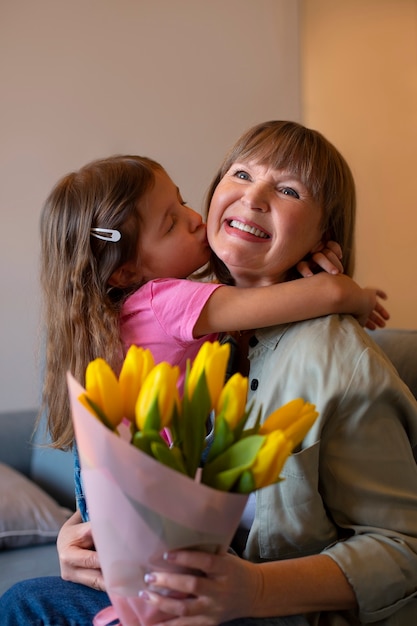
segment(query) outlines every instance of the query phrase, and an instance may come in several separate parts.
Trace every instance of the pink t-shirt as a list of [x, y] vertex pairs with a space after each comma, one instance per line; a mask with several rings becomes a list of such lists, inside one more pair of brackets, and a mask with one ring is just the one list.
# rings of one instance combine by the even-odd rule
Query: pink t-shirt
[[166, 361], [180, 367], [181, 373], [179, 384], [182, 388], [187, 359], [193, 360], [202, 344], [206, 341], [214, 341], [218, 339], [218, 334], [210, 334], [197, 339], [193, 338], [193, 329], [202, 309], [213, 292], [222, 285], [218, 284], [194, 282], [190, 280], [165, 278], [152, 280], [146, 283], [127, 299], [122, 308], [120, 321], [121, 329], [121, 336], [125, 352], [133, 344], [150, 349], [156, 362]]

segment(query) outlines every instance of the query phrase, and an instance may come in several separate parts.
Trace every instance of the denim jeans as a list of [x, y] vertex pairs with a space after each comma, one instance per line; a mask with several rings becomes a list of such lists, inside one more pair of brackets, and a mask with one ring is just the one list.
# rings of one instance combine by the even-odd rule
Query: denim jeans
[[0, 622], [2, 626], [92, 626], [92, 620], [96, 614], [111, 603], [106, 593], [78, 584], [65, 581], [59, 577], [44, 577], [21, 581], [10, 588], [0, 599]]
[[[85, 586], [65, 581], [58, 577], [46, 577], [26, 580], [13, 585], [0, 599], [0, 606], [1, 626], [91, 626], [94, 616], [101, 610], [111, 603], [106, 593], [91, 589]], [[227, 626], [308, 626], [308, 622], [301, 616], [259, 619], [251, 618], [242, 618], [227, 622]]]

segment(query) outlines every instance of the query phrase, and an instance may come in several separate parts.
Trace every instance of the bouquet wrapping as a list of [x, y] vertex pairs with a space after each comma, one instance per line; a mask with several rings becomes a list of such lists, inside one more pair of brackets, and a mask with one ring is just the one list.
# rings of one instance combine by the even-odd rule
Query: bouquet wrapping
[[69, 390], [73, 421], [82, 471], [82, 476], [95, 545], [98, 552], [107, 591], [117, 615], [124, 626], [147, 626], [171, 617], [155, 610], [137, 596], [144, 587], [143, 579], [146, 572], [156, 568], [162, 569], [168, 565], [163, 559], [163, 553], [170, 549], [185, 548], [216, 551], [227, 549], [237, 527], [248, 496], [213, 489], [167, 467], [133, 446], [123, 436], [117, 436], [96, 419], [79, 400], [85, 390], [69, 375]]
[[[149, 626], [172, 617], [158, 611], [137, 595], [145, 588], [144, 577], [147, 572], [167, 568], [178, 568], [164, 559], [165, 552], [176, 549], [192, 549], [215, 552], [226, 550], [239, 524], [249, 493], [279, 481], [282, 467], [292, 450], [300, 443], [317, 416], [314, 406], [299, 398], [276, 410], [262, 423], [260, 411], [250, 426], [246, 426], [252, 409], [246, 407], [248, 380], [237, 373], [224, 382], [230, 346], [205, 342], [192, 365], [188, 362], [182, 397], [178, 391], [179, 368], [164, 362], [155, 365], [150, 351], [133, 345], [129, 348], [118, 377], [102, 358], [91, 362], [86, 369], [86, 390], [68, 373], [70, 402], [88, 510], [95, 546], [98, 552], [106, 589], [112, 602], [113, 612], [124, 626]], [[213, 420], [211, 445], [207, 447], [205, 438], [209, 415]]]

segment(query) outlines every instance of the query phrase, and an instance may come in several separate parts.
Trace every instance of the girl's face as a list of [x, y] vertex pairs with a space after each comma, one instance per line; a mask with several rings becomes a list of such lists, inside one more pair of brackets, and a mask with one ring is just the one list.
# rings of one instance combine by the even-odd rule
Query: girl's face
[[238, 286], [242, 287], [267, 285], [285, 281], [288, 271], [320, 244], [322, 236], [321, 225], [322, 211], [299, 179], [285, 170], [276, 170], [266, 165], [261, 165], [254, 161], [234, 163], [226, 173], [215, 190], [210, 206], [207, 223], [207, 232], [210, 245], [216, 254], [226, 265]]
[[140, 229], [138, 265], [142, 281], [147, 281], [154, 278], [163, 277], [185, 278], [207, 263], [209, 259], [210, 253], [206, 233], [206, 226], [202, 221], [201, 215], [185, 205], [178, 188], [164, 171], [155, 171], [155, 185], [145, 196], [140, 203]]

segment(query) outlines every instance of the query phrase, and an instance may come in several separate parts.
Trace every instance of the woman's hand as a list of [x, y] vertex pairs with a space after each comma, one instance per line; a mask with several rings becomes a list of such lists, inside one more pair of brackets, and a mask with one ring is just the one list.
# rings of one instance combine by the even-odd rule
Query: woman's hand
[[320, 269], [332, 274], [343, 273], [344, 269], [342, 262], [342, 250], [339, 244], [333, 241], [329, 241], [325, 244], [321, 244], [311, 252], [308, 259], [299, 262], [296, 267], [297, 271], [304, 277], [310, 277]]
[[[174, 564], [201, 571], [201, 576], [173, 573], [166, 571], [154, 571], [144, 577], [148, 588], [140, 593], [141, 597], [155, 607], [173, 616], [169, 626], [213, 626], [232, 619], [253, 614], [253, 610], [262, 585], [260, 570], [256, 565], [231, 554], [215, 554], [193, 551], [177, 551], [168, 553], [167, 564]], [[166, 595], [166, 589], [172, 592], [183, 597], [177, 598]], [[165, 594], [160, 596], [159, 591]]]
[[57, 541], [57, 549], [60, 563], [61, 577], [65, 580], [86, 585], [98, 590], [105, 591], [104, 582], [97, 553], [94, 549], [90, 522], [82, 522], [80, 513], [77, 510], [65, 523], [60, 530]]

